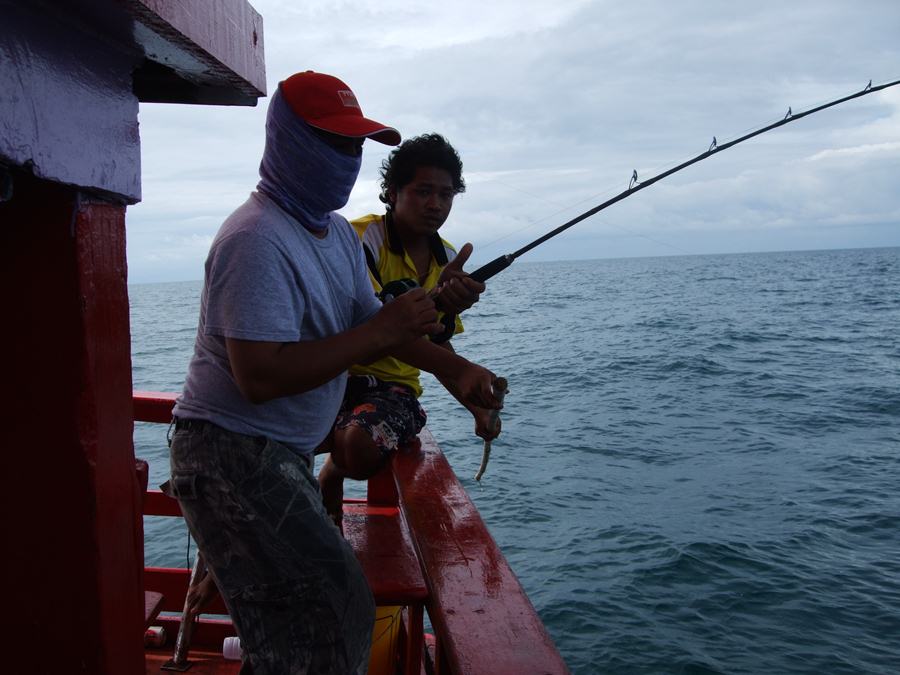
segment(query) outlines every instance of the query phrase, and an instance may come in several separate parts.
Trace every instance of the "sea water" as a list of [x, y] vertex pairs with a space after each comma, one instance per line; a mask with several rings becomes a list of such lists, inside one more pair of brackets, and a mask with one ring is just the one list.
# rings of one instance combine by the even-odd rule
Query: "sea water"
[[[573, 673], [655, 674], [660, 673], [899, 673], [900, 662], [900, 248], [534, 263], [519, 262], [489, 282], [489, 289], [465, 317], [466, 332], [453, 340], [458, 351], [510, 380], [500, 436], [481, 484], [472, 480], [482, 453], [470, 416], [428, 375], [423, 400], [431, 429], [523, 585]], [[179, 392], [196, 331], [200, 282], [131, 286], [134, 388]], [[185, 565], [189, 540], [182, 523], [148, 517], [146, 561], [151, 565]], [[135, 431], [136, 454], [151, 461], [151, 485], [166, 479], [165, 427], [139, 424]]]

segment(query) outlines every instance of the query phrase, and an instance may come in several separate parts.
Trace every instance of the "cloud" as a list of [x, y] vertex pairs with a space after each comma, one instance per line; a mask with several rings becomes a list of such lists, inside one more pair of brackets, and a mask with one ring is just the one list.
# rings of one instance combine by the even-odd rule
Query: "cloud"
[[873, 155], [900, 156], [900, 141], [874, 144], [867, 144], [859, 146], [851, 147], [828, 149], [818, 152], [805, 160], [812, 162], [833, 160], [856, 159], [864, 160], [873, 156]]
[[[269, 92], [290, 73], [309, 68], [339, 75], [354, 88], [367, 115], [398, 127], [406, 137], [433, 130], [442, 133], [461, 151], [469, 190], [458, 198], [443, 234], [452, 241], [476, 243], [475, 264], [514, 249], [626, 188], [635, 168], [643, 180], [707, 149], [714, 135], [720, 143], [783, 117], [790, 106], [795, 112], [900, 76], [900, 4], [876, 0], [861, 6], [837, 0], [717, 4], [704, 1], [620, 3], [581, 0], [410, 4], [399, 0], [343, 2], [252, 1], [263, 16]], [[790, 124], [691, 167], [589, 219], [527, 255], [539, 259], [797, 248], [805, 241], [830, 246], [900, 245], [897, 217], [899, 191], [900, 87], [866, 96]], [[203, 243], [255, 186], [267, 100], [254, 109], [141, 105], [144, 203], [127, 211], [132, 279], [172, 278], [172, 269], [198, 279], [202, 273]], [[343, 213], [349, 217], [378, 210], [378, 167], [390, 148], [367, 142], [361, 176]], [[179, 248], [183, 266], [153, 268], [152, 260], [172, 260]], [[178, 243], [178, 234], [197, 238]]]

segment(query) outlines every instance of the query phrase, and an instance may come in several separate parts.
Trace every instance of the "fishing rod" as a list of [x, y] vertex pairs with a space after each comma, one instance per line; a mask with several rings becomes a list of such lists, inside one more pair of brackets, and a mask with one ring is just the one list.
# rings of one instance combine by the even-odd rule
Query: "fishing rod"
[[871, 79], [863, 90], [804, 111], [793, 114], [790, 106], [784, 118], [719, 146], [714, 136], [708, 150], [664, 172], [645, 181], [639, 181], [637, 171], [634, 169], [628, 188], [610, 199], [570, 220], [513, 253], [502, 255], [471, 273], [470, 277], [480, 282], [484, 282], [510, 266], [517, 258], [565, 230], [645, 188], [685, 168], [749, 139], [835, 105], [900, 84], [900, 79], [873, 87]]

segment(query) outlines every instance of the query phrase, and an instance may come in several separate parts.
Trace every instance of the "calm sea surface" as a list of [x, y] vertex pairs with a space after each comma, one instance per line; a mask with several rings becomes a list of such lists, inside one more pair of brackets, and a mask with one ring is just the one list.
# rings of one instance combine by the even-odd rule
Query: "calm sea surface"
[[[472, 479], [482, 453], [469, 416], [429, 377], [423, 399], [431, 428], [575, 674], [762, 673], [900, 673], [900, 248], [517, 264], [493, 280], [481, 302], [467, 314], [467, 332], [454, 340], [458, 351], [509, 379], [503, 428], [481, 486]], [[195, 335], [200, 282], [131, 286], [134, 388], [180, 391]], [[185, 565], [187, 532], [164, 519], [148, 519], [147, 564]], [[148, 459], [156, 485], [166, 478], [167, 454], [162, 425], [137, 425], [137, 454]]]

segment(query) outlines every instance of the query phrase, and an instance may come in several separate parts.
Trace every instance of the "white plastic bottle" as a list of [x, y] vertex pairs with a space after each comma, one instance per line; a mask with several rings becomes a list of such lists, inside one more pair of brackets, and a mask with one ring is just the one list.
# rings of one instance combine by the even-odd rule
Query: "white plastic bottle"
[[230, 660], [241, 660], [242, 656], [242, 651], [239, 637], [234, 636], [232, 637], [226, 637], [223, 642], [223, 658]]

